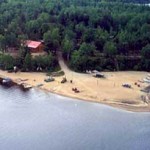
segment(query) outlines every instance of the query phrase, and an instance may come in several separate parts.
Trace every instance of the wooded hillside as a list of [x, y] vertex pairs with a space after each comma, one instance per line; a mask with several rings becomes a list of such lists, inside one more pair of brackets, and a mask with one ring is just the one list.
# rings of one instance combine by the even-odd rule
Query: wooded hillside
[[[5, 51], [10, 47], [15, 47], [19, 50], [21, 47], [20, 41], [25, 39], [38, 40], [44, 40], [45, 44], [45, 51], [52, 52], [59, 50], [63, 52], [64, 57], [72, 68], [77, 71], [84, 71], [89, 69], [108, 70], [150, 70], [150, 7], [141, 5], [130, 4], [92, 0], [53, 0], [49, 1], [45, 0], [0, 0], [0, 50]], [[147, 0], [141, 2], [147, 3]], [[136, 1], [141, 3], [140, 0]], [[128, 0], [124, 1], [128, 3]], [[134, 0], [129, 2], [134, 2]]]

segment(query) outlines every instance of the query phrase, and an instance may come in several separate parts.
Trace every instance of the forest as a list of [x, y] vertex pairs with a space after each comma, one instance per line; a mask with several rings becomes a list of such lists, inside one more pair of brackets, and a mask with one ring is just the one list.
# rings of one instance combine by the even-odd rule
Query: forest
[[[50, 68], [52, 64], [55, 69], [56, 59], [56, 51], [62, 51], [64, 57], [70, 68], [76, 71], [83, 72], [95, 69], [101, 71], [135, 70], [150, 71], [150, 7], [142, 4], [148, 4], [150, 0], [123, 0], [125, 1], [117, 0], [49, 0], [0, 0], [0, 52], [1, 50], [0, 59], [0, 67], [4, 69], [10, 69], [14, 65], [27, 70], [35, 70], [39, 63], [41, 66], [44, 62], [44, 68]], [[43, 40], [45, 45], [44, 50], [49, 54], [46, 59], [45, 57], [32, 59], [30, 54], [26, 53], [25, 48], [21, 46], [21, 41], [26, 39], [35, 40]], [[10, 56], [5, 56], [5, 52], [11, 47], [15, 47], [20, 55], [17, 59]]]

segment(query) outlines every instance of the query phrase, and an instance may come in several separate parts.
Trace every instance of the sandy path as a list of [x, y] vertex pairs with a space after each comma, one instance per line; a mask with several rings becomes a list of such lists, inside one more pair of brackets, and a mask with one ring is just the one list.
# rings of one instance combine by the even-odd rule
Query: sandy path
[[[148, 73], [146, 72], [122, 71], [124, 72], [104, 72], [106, 79], [100, 79], [92, 77], [92, 75], [80, 73], [77, 73], [69, 69], [66, 64], [65, 64], [63, 59], [61, 53], [58, 54], [59, 60], [59, 64], [64, 72], [65, 72], [67, 79], [72, 80], [73, 80], [74, 85], [73, 83], [72, 87], [76, 87], [82, 92], [77, 96], [77, 94], [73, 95], [73, 97], [77, 97], [84, 99], [89, 100], [93, 99], [95, 101], [105, 103], [113, 104], [117, 104], [127, 106], [143, 107], [149, 108], [145, 110], [150, 110], [150, 109], [149, 105], [141, 100], [141, 96], [145, 94], [144, 93], [140, 91], [142, 89], [148, 85], [137, 81], [142, 80]], [[124, 83], [128, 83], [132, 85], [132, 89], [127, 89], [122, 87], [123, 82]], [[136, 82], [140, 84], [140, 88], [133, 84]], [[68, 91], [64, 92], [67, 96], [68, 92]], [[69, 88], [71, 89], [70, 85]]]

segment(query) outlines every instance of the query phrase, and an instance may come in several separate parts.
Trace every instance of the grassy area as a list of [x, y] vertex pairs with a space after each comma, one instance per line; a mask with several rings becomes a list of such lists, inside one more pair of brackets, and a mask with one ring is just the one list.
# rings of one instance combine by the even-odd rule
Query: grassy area
[[53, 72], [49, 72], [45, 75], [49, 76], [53, 76], [57, 77], [65, 75], [64, 71], [60, 70], [61, 71]]

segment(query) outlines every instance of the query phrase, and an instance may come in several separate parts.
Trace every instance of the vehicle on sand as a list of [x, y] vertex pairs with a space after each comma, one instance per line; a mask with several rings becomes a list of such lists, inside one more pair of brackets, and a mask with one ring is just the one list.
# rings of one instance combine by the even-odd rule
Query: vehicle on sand
[[62, 83], [68, 82], [67, 81], [66, 77], [64, 77], [61, 82]]
[[121, 85], [126, 88], [131, 88], [131, 85], [126, 83]]
[[93, 75], [93, 77], [100, 78], [105, 78], [105, 75], [100, 73], [97, 73]]
[[47, 77], [49, 78], [43, 80], [46, 82], [51, 82], [56, 80], [52, 77]]

